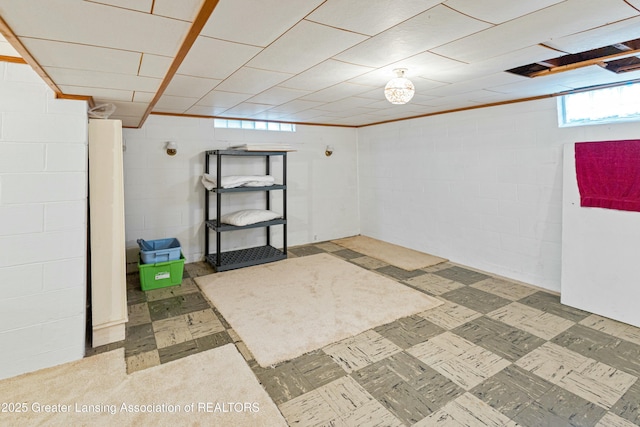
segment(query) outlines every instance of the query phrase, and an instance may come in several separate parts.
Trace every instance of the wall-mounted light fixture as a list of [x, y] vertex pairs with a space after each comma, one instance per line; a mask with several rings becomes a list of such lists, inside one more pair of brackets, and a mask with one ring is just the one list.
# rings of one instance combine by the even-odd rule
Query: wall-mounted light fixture
[[328, 157], [332, 155], [334, 150], [334, 147], [330, 145], [327, 145], [326, 149], [325, 147], [325, 155]]
[[177, 145], [175, 142], [171, 141], [168, 141], [166, 145], [166, 149], [167, 155], [172, 156], [176, 155], [177, 153]]

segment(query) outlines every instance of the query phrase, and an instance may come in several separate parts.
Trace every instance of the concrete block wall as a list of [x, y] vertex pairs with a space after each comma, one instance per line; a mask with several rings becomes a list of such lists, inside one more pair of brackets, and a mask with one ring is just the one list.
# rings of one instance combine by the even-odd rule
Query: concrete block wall
[[450, 259], [456, 262], [560, 292], [562, 212], [562, 150], [564, 144], [573, 142], [637, 138], [640, 127], [638, 123], [559, 128], [557, 122], [556, 98], [458, 112], [363, 128], [358, 131], [361, 228], [363, 234]]
[[85, 102], [55, 99], [52, 92], [28, 65], [0, 62], [0, 379], [78, 359], [84, 356], [85, 341], [87, 198], [87, 106]]
[[[285, 132], [214, 128], [212, 119], [151, 115], [141, 129], [124, 129], [125, 209], [126, 234], [130, 269], [137, 256], [137, 239], [142, 238], [146, 240], [176, 237], [180, 242], [188, 263], [202, 260], [204, 256], [204, 188], [200, 181], [204, 171], [205, 151], [246, 143], [277, 142], [290, 144], [297, 151], [288, 153], [288, 246], [343, 237], [359, 233], [357, 190], [357, 141], [355, 129], [317, 126], [297, 126], [297, 132]], [[264, 243], [264, 228], [224, 233], [222, 250], [242, 248]], [[261, 193], [223, 195], [223, 213], [246, 208], [265, 208]], [[225, 159], [223, 174], [264, 174], [264, 161], [252, 159]], [[167, 156], [165, 148], [167, 141], [177, 142], [178, 150], [176, 156]], [[273, 192], [272, 209], [279, 212], [281, 205], [280, 192]], [[273, 160], [272, 173], [279, 181], [282, 169], [278, 159]], [[275, 247], [281, 242], [281, 227], [272, 227]], [[336, 150], [330, 158], [325, 156], [326, 145], [332, 145]], [[215, 195], [210, 204], [212, 219], [215, 212]], [[215, 159], [210, 172], [215, 172]], [[211, 245], [215, 248], [212, 232]]]

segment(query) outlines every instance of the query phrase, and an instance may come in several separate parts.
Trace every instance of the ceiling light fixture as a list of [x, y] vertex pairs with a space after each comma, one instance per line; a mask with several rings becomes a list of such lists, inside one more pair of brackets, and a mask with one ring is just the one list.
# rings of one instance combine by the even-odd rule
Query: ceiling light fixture
[[393, 104], [405, 104], [411, 100], [415, 92], [415, 88], [412, 82], [403, 76], [408, 69], [402, 68], [392, 70], [396, 73], [397, 77], [392, 79], [386, 84], [384, 92], [387, 100]]

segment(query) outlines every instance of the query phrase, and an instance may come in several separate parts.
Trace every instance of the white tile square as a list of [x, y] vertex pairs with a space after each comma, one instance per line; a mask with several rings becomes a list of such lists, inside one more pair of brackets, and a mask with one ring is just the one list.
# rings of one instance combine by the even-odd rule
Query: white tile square
[[515, 302], [487, 314], [487, 316], [528, 332], [544, 339], [549, 340], [574, 325], [574, 322], [552, 314]]
[[376, 362], [403, 350], [373, 330], [369, 330], [352, 338], [349, 338], [323, 348], [324, 352], [331, 356], [346, 372], [352, 372]]

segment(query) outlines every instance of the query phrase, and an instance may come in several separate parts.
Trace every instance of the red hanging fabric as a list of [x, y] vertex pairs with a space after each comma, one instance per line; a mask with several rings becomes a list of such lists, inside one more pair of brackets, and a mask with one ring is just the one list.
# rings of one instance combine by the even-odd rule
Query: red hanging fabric
[[577, 178], [582, 207], [596, 207], [629, 211], [640, 211], [640, 140], [622, 140], [618, 141], [584, 142], [575, 144], [575, 157]]

